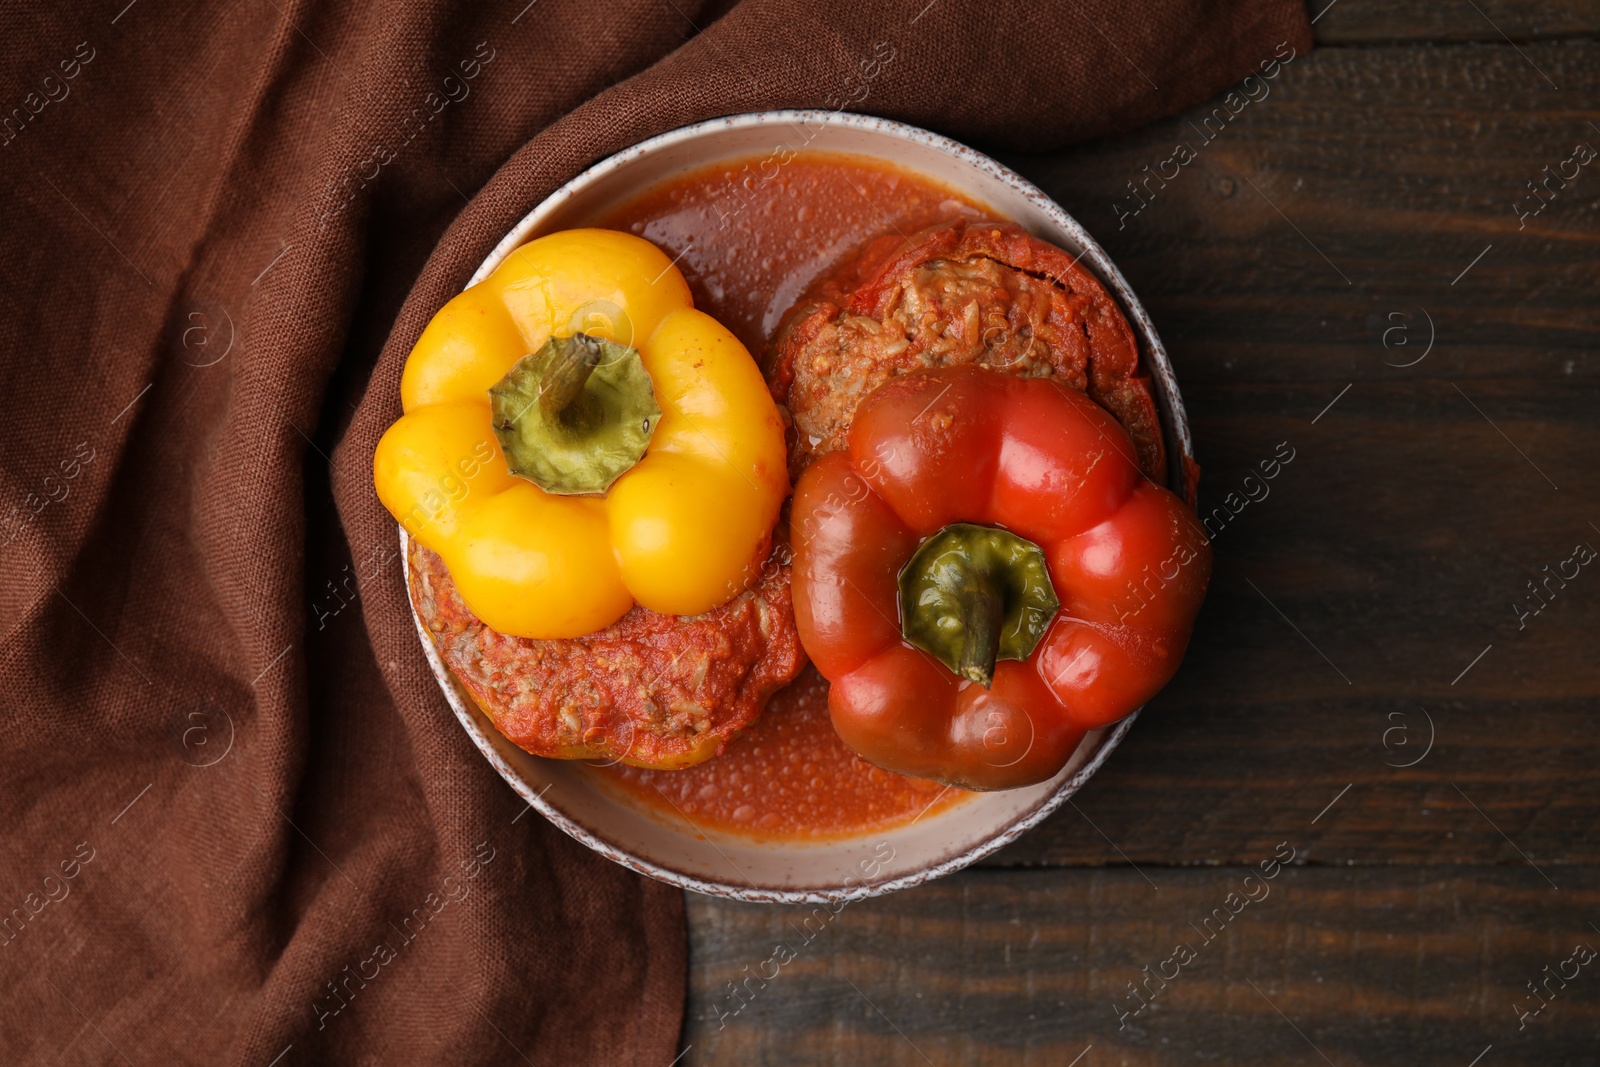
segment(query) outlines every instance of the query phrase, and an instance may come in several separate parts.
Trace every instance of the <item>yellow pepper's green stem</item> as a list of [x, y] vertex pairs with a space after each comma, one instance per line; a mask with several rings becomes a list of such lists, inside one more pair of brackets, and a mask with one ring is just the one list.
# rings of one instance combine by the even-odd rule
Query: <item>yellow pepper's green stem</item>
[[902, 635], [909, 644], [928, 652], [958, 674], [987, 688], [992, 685], [996, 660], [1026, 660], [1042, 638], [1059, 607], [1043, 551], [1036, 544], [1002, 528], [954, 522], [926, 539], [898, 574]]
[[653, 383], [636, 349], [581, 333], [549, 340], [539, 351], [523, 357], [489, 392], [494, 430], [511, 473], [534, 482], [546, 492], [565, 495], [602, 494], [644, 456], [662, 413], [653, 396]]
[[594, 406], [581, 403], [585, 395], [585, 385], [602, 359], [603, 351], [599, 340], [580, 333], [554, 343], [558, 357], [545, 366], [539, 385], [539, 403], [544, 420], [548, 423], [562, 422], [570, 426], [585, 423], [583, 416], [591, 413]]

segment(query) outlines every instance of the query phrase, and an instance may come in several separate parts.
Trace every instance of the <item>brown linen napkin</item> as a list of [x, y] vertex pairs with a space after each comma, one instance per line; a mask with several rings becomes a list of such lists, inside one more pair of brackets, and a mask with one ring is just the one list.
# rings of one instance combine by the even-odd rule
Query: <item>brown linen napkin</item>
[[[429, 676], [406, 608], [394, 526], [371, 492], [370, 455], [397, 410], [403, 357], [424, 324], [521, 214], [584, 166], [645, 136], [711, 116], [776, 107], [849, 108], [904, 119], [983, 146], [1039, 151], [1143, 122], [1214, 94], [1270, 58], [1281, 41], [1304, 52], [1310, 36], [1299, 0], [1153, 0], [1135, 10], [1104, 0], [1032, 6], [980, 0], [751, 0], [733, 5], [686, 0], [422, 0], [315, 4], [298, 0], [96, 0], [0, 11], [7, 48], [0, 80], [0, 178], [5, 190], [0, 312], [6, 371], [0, 390], [0, 712], [3, 716], [0, 870], [0, 1060], [100, 1063], [406, 1063], [669, 1064], [677, 1052], [686, 958], [680, 894], [592, 855], [526, 810], [468, 743]], [[865, 78], [862, 63], [886, 47], [894, 58]]]

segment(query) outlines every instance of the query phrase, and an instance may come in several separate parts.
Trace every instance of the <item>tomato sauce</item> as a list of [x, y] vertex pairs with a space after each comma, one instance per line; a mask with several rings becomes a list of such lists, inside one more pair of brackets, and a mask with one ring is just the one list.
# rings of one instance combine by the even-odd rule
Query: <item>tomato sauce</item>
[[934, 223], [997, 217], [959, 193], [915, 175], [864, 158], [803, 151], [784, 164], [773, 157], [727, 162], [677, 176], [622, 205], [596, 224], [645, 237], [674, 258], [689, 283], [697, 307], [723, 322], [759, 360], [780, 319], [813, 281], [868, 239], [895, 232], [908, 236]]
[[869, 832], [895, 826], [956, 803], [968, 794], [939, 783], [897, 775], [861, 760], [837, 737], [827, 711], [828, 682], [809, 665], [797, 680], [774, 695], [760, 719], [730, 743], [722, 756], [681, 771], [658, 771], [618, 765], [601, 771], [624, 786], [628, 793], [669, 814], [687, 817], [696, 827], [738, 831], [767, 837], [814, 838]]
[[[986, 208], [946, 187], [873, 160], [829, 153], [802, 152], [721, 163], [682, 174], [619, 206], [596, 224], [641, 235], [675, 258], [688, 281], [697, 307], [723, 322], [759, 360], [782, 316], [817, 278], [864, 241], [893, 232], [909, 235], [935, 223], [996, 217]], [[828, 682], [809, 666], [799, 679], [773, 696], [763, 714], [717, 758], [681, 771], [655, 771], [618, 765], [597, 770], [632, 796], [665, 814], [686, 817], [699, 827], [771, 837], [816, 838], [863, 833], [900, 825], [960, 802], [965, 792], [882, 770], [856, 757], [834, 732], [827, 711]]]

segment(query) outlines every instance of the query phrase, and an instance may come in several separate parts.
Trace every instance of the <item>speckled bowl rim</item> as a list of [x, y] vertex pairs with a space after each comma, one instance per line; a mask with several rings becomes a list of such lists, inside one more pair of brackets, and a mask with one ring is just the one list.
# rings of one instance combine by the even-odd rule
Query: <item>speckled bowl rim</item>
[[[952, 139], [894, 120], [842, 112], [811, 110], [778, 110], [711, 119], [656, 135], [594, 164], [555, 191], [523, 217], [492, 250], [468, 282], [468, 287], [486, 278], [549, 217], [591, 184], [656, 150], [718, 130], [781, 124], [834, 124], [891, 136], [956, 157], [1021, 195], [1077, 241], [1085, 261], [1115, 295], [1139, 336], [1145, 368], [1155, 382], [1169, 458], [1168, 486], [1185, 496], [1184, 459], [1193, 460], [1193, 445], [1187, 417], [1170, 360], [1150, 318], [1117, 266], [1082, 226], [1035, 185], [993, 159]], [[1048, 817], [1088, 781], [1120, 743], [1142, 710], [1138, 709], [1103, 733], [1087, 761], [1053, 791], [995, 833], [968, 848], [900, 876], [879, 882], [808, 887], [768, 888], [717, 881], [675, 870], [620, 849], [543, 797], [501, 755], [482, 724], [488, 720], [450, 674], [411, 597], [414, 579], [407, 532], [397, 524], [412, 618], [427, 659], [444, 696], [476, 747], [510, 786], [545, 819], [592, 850], [629, 869], [683, 889], [750, 902], [812, 904], [852, 901], [893, 893], [953, 873], [1003, 848]]]

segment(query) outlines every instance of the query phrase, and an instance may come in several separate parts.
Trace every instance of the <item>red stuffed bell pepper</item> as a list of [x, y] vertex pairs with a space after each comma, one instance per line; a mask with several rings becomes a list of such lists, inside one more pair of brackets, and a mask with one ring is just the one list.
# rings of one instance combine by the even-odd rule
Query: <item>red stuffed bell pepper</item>
[[1142, 477], [1128, 433], [1098, 404], [1053, 378], [1014, 378], [970, 365], [907, 373], [889, 381], [860, 404], [844, 449], [824, 455], [807, 469], [795, 492], [793, 510], [795, 614], [804, 648], [831, 683], [830, 712], [837, 733], [863, 758], [892, 771], [971, 789], [1004, 789], [1045, 781], [1060, 771], [1088, 730], [1114, 723], [1144, 703], [1170, 679], [1182, 658], [1211, 570], [1210, 546], [1188, 508], [1172, 493]]

